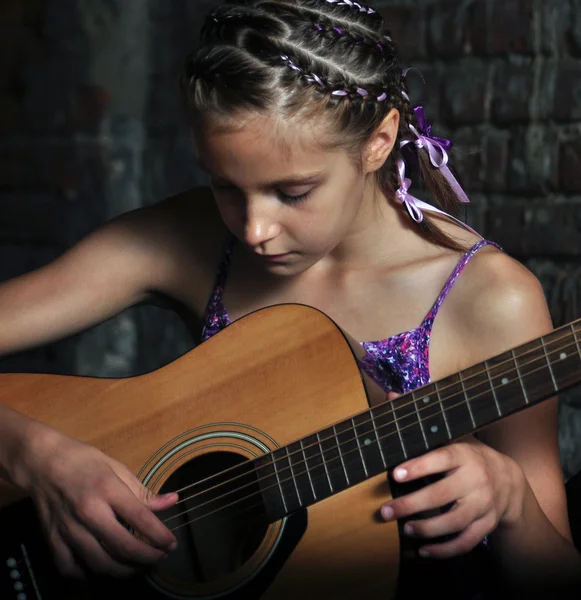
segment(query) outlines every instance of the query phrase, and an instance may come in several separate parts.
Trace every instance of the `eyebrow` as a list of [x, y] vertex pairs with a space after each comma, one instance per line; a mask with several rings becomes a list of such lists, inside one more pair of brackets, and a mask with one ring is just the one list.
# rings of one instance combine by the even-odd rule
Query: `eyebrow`
[[[302, 175], [293, 175], [281, 180], [262, 183], [262, 187], [273, 187], [289, 185], [305, 184], [314, 182], [323, 175], [323, 171], [314, 172]], [[201, 162], [198, 164], [201, 169], [209, 175], [221, 178], [220, 176], [214, 173]]]

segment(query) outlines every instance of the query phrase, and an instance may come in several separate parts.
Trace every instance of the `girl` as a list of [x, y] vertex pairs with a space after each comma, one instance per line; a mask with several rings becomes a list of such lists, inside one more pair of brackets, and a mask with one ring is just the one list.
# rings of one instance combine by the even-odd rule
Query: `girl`
[[[367, 354], [361, 365], [389, 392], [401, 393], [442, 377], [552, 330], [540, 283], [521, 265], [446, 214], [466, 198], [447, 165], [447, 142], [433, 137], [420, 109], [413, 110], [394, 44], [383, 20], [372, 8], [351, 0], [253, 0], [227, 3], [208, 16], [200, 46], [187, 60], [181, 81], [197, 156], [210, 177], [211, 190], [197, 189], [112, 221], [47, 267], [3, 284], [0, 295], [0, 351], [7, 353], [48, 342], [91, 326], [158, 293], [175, 299], [203, 324], [203, 340], [247, 313], [276, 303], [297, 302], [320, 308], [363, 345]], [[554, 399], [504, 420], [473, 437], [406, 462], [393, 472], [395, 487], [439, 476], [415, 491], [405, 487], [381, 511], [385, 520], [408, 518], [405, 535], [418, 541], [421, 556], [448, 566], [485, 544], [507, 584], [516, 591], [577, 585], [581, 561], [571, 542], [556, 436], [556, 403]], [[27, 490], [36, 502], [60, 568], [70, 576], [81, 576], [86, 565], [96, 572], [127, 576], [139, 564], [152, 564], [173, 548], [174, 538], [153, 513], [176, 503], [176, 495], [151, 497], [127, 468], [96, 450], [4, 407], [0, 415], [0, 475]], [[441, 211], [409, 195], [411, 167], [416, 166]], [[137, 540], [119, 524], [117, 517], [148, 536], [151, 546]], [[429, 519], [416, 518], [419, 513], [436, 510]]]

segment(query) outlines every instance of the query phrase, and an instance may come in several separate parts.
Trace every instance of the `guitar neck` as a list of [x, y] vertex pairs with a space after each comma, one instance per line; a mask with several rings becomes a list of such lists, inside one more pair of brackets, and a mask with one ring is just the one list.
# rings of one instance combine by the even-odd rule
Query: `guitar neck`
[[297, 510], [325, 499], [365, 480], [393, 468], [402, 462], [459, 439], [519, 411], [539, 403], [581, 382], [581, 320], [577, 320], [550, 333], [443, 379], [413, 391], [297, 441], [256, 460], [255, 469], [259, 470], [264, 505], [270, 520], [275, 521]]

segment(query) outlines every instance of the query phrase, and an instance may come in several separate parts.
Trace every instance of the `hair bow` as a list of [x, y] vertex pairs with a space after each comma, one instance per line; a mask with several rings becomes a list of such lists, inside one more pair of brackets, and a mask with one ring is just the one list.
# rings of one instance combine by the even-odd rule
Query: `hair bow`
[[441, 171], [456, 195], [461, 202], [465, 203], [469, 203], [468, 197], [452, 173], [448, 166], [449, 157], [448, 151], [451, 147], [451, 141], [443, 138], [436, 137], [431, 135], [431, 126], [427, 120], [422, 106], [416, 106], [414, 110], [418, 126], [418, 130], [412, 125], [409, 126], [410, 131], [414, 134], [415, 139], [405, 139], [401, 141], [400, 145], [402, 149], [409, 144], [412, 144], [419, 149], [424, 148], [427, 152], [433, 166]]
[[432, 205], [425, 202], [415, 197], [409, 193], [409, 189], [412, 183], [410, 179], [406, 177], [406, 166], [404, 160], [401, 158], [397, 160], [397, 164], [400, 186], [395, 194], [396, 199], [404, 206], [411, 217], [415, 222], [420, 223], [423, 221], [423, 211], [425, 211], [444, 216], [451, 219], [461, 226], [470, 231], [479, 237], [483, 237], [472, 228], [464, 222]]

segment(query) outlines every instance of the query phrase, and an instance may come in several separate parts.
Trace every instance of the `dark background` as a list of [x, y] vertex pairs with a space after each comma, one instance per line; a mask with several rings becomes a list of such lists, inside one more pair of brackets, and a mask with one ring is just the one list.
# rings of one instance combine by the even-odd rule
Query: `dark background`
[[[182, 122], [176, 80], [183, 57], [192, 47], [206, 11], [218, 2], [195, 0], [1, 0], [0, 19], [0, 280], [12, 277], [48, 263], [85, 234], [116, 214], [151, 203], [205, 180], [195, 167], [188, 133]], [[426, 83], [412, 73], [414, 102], [424, 104], [435, 134], [455, 141], [454, 162], [473, 201], [468, 218], [486, 237], [500, 243], [508, 253], [525, 263], [542, 281], [556, 326], [581, 317], [581, 0], [460, 0], [456, 1], [378, 0], [408, 65], [419, 67]], [[172, 312], [153, 307], [138, 307], [72, 339], [1, 360], [1, 371], [38, 371], [114, 377], [141, 373], [162, 366], [193, 346], [184, 325]], [[565, 478], [581, 470], [581, 394], [579, 390], [560, 397], [560, 440]]]

